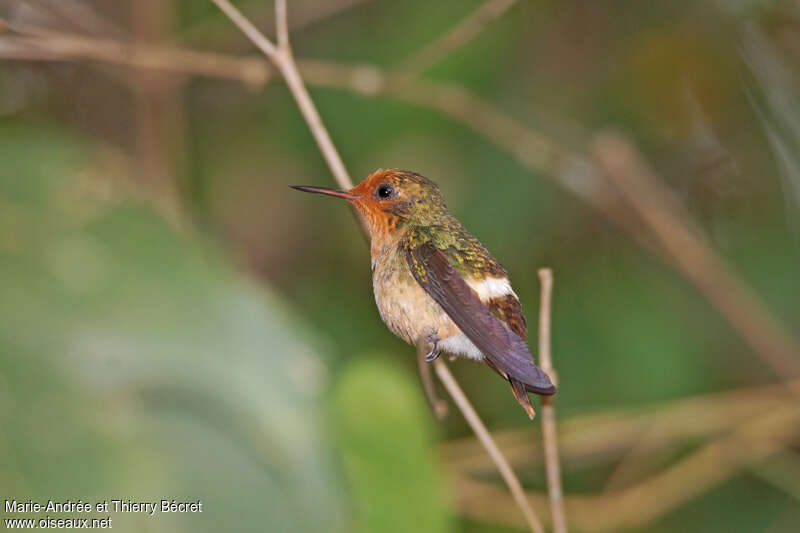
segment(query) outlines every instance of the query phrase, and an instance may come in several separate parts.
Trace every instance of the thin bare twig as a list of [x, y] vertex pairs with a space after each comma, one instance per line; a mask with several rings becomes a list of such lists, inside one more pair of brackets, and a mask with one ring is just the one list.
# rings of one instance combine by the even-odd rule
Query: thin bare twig
[[49, 32], [43, 36], [34, 31], [14, 29], [20, 36], [3, 36], [0, 40], [0, 58], [33, 61], [93, 61], [126, 67], [155, 70], [178, 75], [204, 76], [241, 82], [253, 88], [263, 87], [271, 77], [272, 69], [268, 62], [259, 57], [248, 57], [234, 58], [229, 55], [194, 51], [180, 48], [139, 43], [128, 45], [115, 40], [92, 38]]
[[275, 7], [276, 31], [278, 49], [287, 50], [290, 48], [289, 37], [288, 18], [286, 0], [275, 0]]
[[335, 146], [311, 98], [299, 73], [289, 46], [287, 17], [285, 0], [276, 0], [276, 20], [277, 32], [282, 45], [276, 46], [268, 39], [237, 9], [227, 0], [212, 0], [232, 21], [274, 64], [281, 72], [287, 85], [312, 133], [337, 183], [343, 188], [352, 188], [353, 183]]
[[[612, 461], [647, 434], [658, 434], [659, 438], [649, 440], [643, 454], [661, 454], [664, 450], [705, 439], [710, 443], [741, 432], [742, 424], [759, 424], [759, 420], [770, 419], [769, 424], [745, 433], [759, 440], [745, 444], [734, 440], [722, 450], [732, 450], [735, 456], [725, 457], [721, 467], [705, 468], [705, 461], [716, 460], [711, 451], [674, 470], [664, 478], [660, 472], [634, 479], [627, 486], [599, 494], [565, 495], [565, 504], [572, 527], [582, 531], [610, 532], [648, 524], [669, 512], [692, 497], [711, 489], [750, 465], [758, 463], [765, 447], [772, 447], [776, 439], [780, 449], [790, 449], [798, 444], [800, 412], [795, 397], [787, 392], [787, 387], [798, 388], [800, 381], [787, 384], [756, 387], [675, 400], [658, 407], [617, 409], [573, 418], [559, 423], [561, 437], [560, 449], [572, 465], [582, 465], [586, 468]], [[469, 515], [479, 519], [519, 526], [521, 522], [508, 513], [513, 510], [502, 500], [504, 491], [483, 480], [482, 474], [494, 467], [484, 459], [483, 450], [472, 438], [445, 443], [443, 454], [448, 460], [449, 468], [458, 479], [460, 507]], [[542, 453], [531, 429], [496, 432], [495, 439], [515, 467], [533, 466]], [[549, 504], [546, 495], [527, 492], [535, 510], [542, 510]], [[658, 509], [654, 514], [646, 510], [652, 504]], [[791, 480], [791, 470], [786, 469], [786, 479]], [[777, 412], [788, 415], [772, 418]], [[737, 448], [744, 445], [743, 453]]]
[[[285, 0], [276, 0], [276, 22], [279, 45], [277, 47], [258, 30], [234, 7], [226, 0], [212, 0], [273, 62], [281, 72], [305, 119], [337, 182], [343, 188], [352, 188], [353, 184], [337, 151], [306, 88], [300, 75], [290, 49]], [[492, 458], [509, 487], [527, 522], [534, 533], [544, 533], [544, 529], [526, 499], [521, 484], [506, 460], [491, 438], [490, 434], [447, 367], [440, 359], [435, 364], [437, 375]]]
[[500, 16], [518, 2], [518, 0], [488, 0], [482, 4], [440, 37], [421, 50], [410, 56], [401, 63], [399, 68], [415, 76], [422, 73], [438, 63], [447, 56], [470, 41], [476, 36], [491, 22]]
[[227, 0], [211, 0], [245, 35], [254, 45], [273, 61], [275, 61], [274, 57], [278, 51], [276, 46], [259, 30], [235, 7]]
[[[349, 10], [354, 9], [371, 0], [327, 0], [323, 2], [316, 0], [292, 1], [292, 16], [289, 22], [290, 31], [300, 30], [321, 22], [326, 19], [341, 15]], [[181, 41], [188, 44], [201, 44], [215, 48], [220, 47], [236, 49], [239, 45], [239, 33], [229, 32], [230, 26], [227, 20], [211, 17], [203, 17], [187, 28], [181, 29], [179, 33]], [[273, 27], [275, 13], [268, 2], [259, 1], [250, 13], [249, 19], [261, 24], [265, 27]]]
[[[559, 422], [560, 455], [569, 459], [571, 464], [601, 461], [621, 455], [640, 442], [650, 452], [655, 452], [675, 441], [693, 442], [730, 431], [743, 420], [757, 418], [778, 409], [797, 404], [796, 396], [786, 390], [791, 387], [800, 392], [800, 379], [787, 383], [747, 388], [674, 400], [658, 405], [618, 408], [592, 414], [573, 417]], [[506, 457], [514, 464], [528, 466], [537, 464], [542, 450], [533, 427], [494, 432], [494, 437], [505, 452]], [[445, 456], [451, 469], [485, 472], [493, 468], [479, 444], [472, 438], [450, 440], [442, 446], [446, 449]], [[642, 442], [642, 437], [648, 434], [658, 434], [660, 438]]]
[[426, 361], [426, 357], [428, 349], [427, 343], [422, 339], [417, 344], [417, 356], [418, 370], [422, 387], [429, 405], [435, 416], [440, 420], [446, 417], [448, 410], [448, 406], [446, 401], [437, 395], [432, 376], [430, 363]]
[[352, 181], [335, 146], [332, 141], [310, 96], [294, 61], [289, 53], [287, 61], [278, 63], [279, 68], [315, 138], [320, 149], [337, 183], [343, 188], [349, 189], [353, 186]]
[[[554, 397], [545, 395], [542, 400], [542, 432], [547, 482], [551, 513], [554, 533], [567, 533], [566, 517], [564, 509], [557, 435], [554, 402]], [[541, 367], [549, 376], [555, 385], [558, 381], [556, 373], [552, 365], [551, 348], [551, 309], [553, 278], [551, 269], [543, 268], [538, 271], [541, 285], [541, 293], [539, 319], [539, 362]]]
[[538, 275], [540, 280], [541, 290], [539, 320], [539, 359], [540, 367], [547, 372], [553, 383], [557, 385], [557, 377], [552, 364], [551, 345], [551, 319], [552, 297], [553, 277], [551, 268], [543, 268], [538, 270]]
[[[298, 64], [302, 79], [318, 87], [342, 89], [368, 96], [382, 94], [438, 112], [464, 125], [508, 153], [526, 168], [554, 179], [557, 184], [580, 198], [590, 206], [604, 212], [613, 220], [615, 197], [585, 157], [558, 144], [503, 112], [495, 106], [460, 86], [436, 81], [418, 79], [406, 73], [386, 71], [374, 66], [301, 59]], [[22, 37], [1, 36], [0, 41], [0, 57], [23, 60], [64, 61], [89, 60], [126, 66], [240, 81], [253, 88], [260, 88], [272, 79], [270, 62], [254, 57], [239, 57], [216, 53], [194, 51], [170, 46], [155, 46], [139, 43], [125, 44], [120, 42], [25, 28], [14, 28]], [[267, 49], [275, 46], [262, 35], [259, 41]], [[229, 4], [226, 0], [212, 0]], [[337, 179], [340, 186], [347, 186]]]
[[448, 391], [478, 439], [491, 458], [504, 480], [517, 504], [522, 511], [527, 524], [534, 533], [544, 533], [544, 528], [532, 508], [519, 481], [510, 465], [496, 444], [489, 431], [475, 411], [468, 399], [456, 381], [446, 364], [439, 358], [433, 362], [436, 373], [440, 380]]
[[[792, 447], [797, 442], [800, 413], [796, 402], [784, 402], [780, 407], [752, 418], [739, 419], [731, 432], [725, 432], [664, 470], [622, 490], [596, 495], [568, 495], [565, 502], [573, 527], [579, 531], [602, 533], [641, 528], [660, 518], [677, 507], [729, 479], [742, 469]], [[512, 508], [503, 498], [503, 491], [490, 483], [480, 482], [464, 475], [459, 480], [458, 487], [463, 491], [459, 497], [460, 506], [468, 516], [511, 526], [522, 526], [521, 522], [510, 512]], [[546, 505], [545, 496], [528, 492], [528, 498], [536, 508], [540, 509]]]

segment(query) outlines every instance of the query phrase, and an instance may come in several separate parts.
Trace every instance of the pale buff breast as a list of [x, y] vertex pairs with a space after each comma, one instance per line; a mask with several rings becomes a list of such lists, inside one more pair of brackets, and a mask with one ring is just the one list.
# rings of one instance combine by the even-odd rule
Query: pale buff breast
[[[452, 321], [439, 305], [426, 293], [413, 277], [402, 253], [393, 247], [376, 255], [373, 264], [373, 286], [377, 307], [384, 322], [393, 333], [413, 345], [417, 340], [432, 334], [438, 335], [440, 349], [444, 352], [480, 360], [484, 356]], [[487, 278], [483, 280], [466, 280], [483, 302], [501, 296], [514, 293], [507, 278]]]
[[402, 253], [394, 247], [377, 255], [373, 263], [373, 288], [378, 309], [383, 321], [392, 332], [410, 344], [415, 344], [417, 340], [432, 334], [449, 335], [458, 329], [441, 308], [420, 286], [413, 277]]

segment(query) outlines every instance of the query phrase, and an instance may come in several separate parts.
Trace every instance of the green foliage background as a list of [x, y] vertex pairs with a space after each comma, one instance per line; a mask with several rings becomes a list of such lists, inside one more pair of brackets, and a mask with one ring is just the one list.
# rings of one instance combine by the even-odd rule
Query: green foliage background
[[[141, 158], [131, 134], [135, 96], [118, 69], [79, 64], [32, 64], [0, 62], [0, 496], [21, 499], [202, 499], [204, 514], [146, 517], [115, 514], [115, 529], [135, 531], [499, 531], [497, 527], [458, 517], [456, 488], [444, 470], [437, 443], [470, 434], [457, 413], [440, 425], [433, 421], [416, 382], [413, 350], [387, 332], [373, 306], [367, 246], [345, 205], [291, 191], [288, 184], [332, 185], [329, 173], [285, 86], [276, 82], [255, 93], [236, 83], [196, 78], [177, 86], [171, 101], [175, 129], [163, 149], [177, 192], [180, 224], [169, 223], [141, 187]], [[607, 1], [521, 2], [424, 76], [462, 86], [541, 133], [583, 151], [593, 130], [613, 126], [632, 136], [698, 222], [704, 235], [795, 333], [800, 329], [797, 172], [797, 54], [781, 36], [798, 30], [794, 12], [781, 2], [637, 2]], [[313, 98], [356, 180], [381, 166], [411, 169], [437, 180], [453, 213], [506, 265], [532, 325], [536, 323], [537, 267], [550, 266], [556, 274], [552, 343], [560, 379], [560, 418], [617, 407], [629, 407], [769, 382], [775, 378], [693, 286], [547, 177], [530, 172], [495, 146], [443, 115], [391, 99], [312, 87]], [[478, 6], [479, 1], [363, 2], [292, 32], [295, 56], [394, 67]], [[651, 525], [646, 532], [788, 532], [800, 525], [798, 500], [744, 472]], [[171, 39], [187, 46], [234, 53], [252, 50], [208, 1], [174, 1]], [[458, 361], [452, 367], [490, 428], [513, 429], [529, 425], [504, 382], [478, 365]], [[614, 465], [592, 468], [566, 464], [566, 492], [597, 492]], [[752, 27], [774, 40], [775, 48], [753, 56]], [[721, 150], [721, 167], [697, 134], [698, 120]], [[125, 25], [127, 14], [120, 6], [97, 1], [101, 12]], [[766, 77], [758, 67], [777, 57], [785, 77]], [[522, 473], [527, 488], [544, 488], [539, 469]], [[264, 2], [236, 2], [247, 12], [264, 13]], [[308, 8], [309, 2], [296, 2], [289, 14]]]

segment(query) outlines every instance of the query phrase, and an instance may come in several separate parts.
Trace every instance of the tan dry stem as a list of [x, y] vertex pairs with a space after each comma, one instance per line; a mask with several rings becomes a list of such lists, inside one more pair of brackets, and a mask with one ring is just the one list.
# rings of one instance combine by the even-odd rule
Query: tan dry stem
[[[330, 137], [299, 73], [290, 48], [286, 8], [285, 0], [276, 0], [276, 21], [278, 41], [277, 46], [270, 41], [249, 22], [228, 0], [212, 0], [275, 65], [282, 74], [316, 141], [335, 179], [341, 188], [350, 189], [353, 185], [343, 162]], [[540, 522], [524, 497], [524, 493], [518, 479], [498, 448], [494, 443], [491, 436], [443, 361], [437, 360], [435, 364], [436, 372], [445, 388], [452, 397], [483, 445], [500, 471], [522, 512], [526, 522], [534, 533], [545, 533]]]
[[[542, 433], [548, 492], [554, 533], [567, 533], [566, 515], [564, 509], [560, 462], [559, 457], [554, 397], [543, 397], [542, 416]], [[552, 364], [551, 343], [551, 310], [553, 279], [552, 270], [548, 268], [538, 270], [541, 286], [541, 292], [539, 316], [539, 362], [541, 367], [549, 376], [557, 386], [557, 377]]]

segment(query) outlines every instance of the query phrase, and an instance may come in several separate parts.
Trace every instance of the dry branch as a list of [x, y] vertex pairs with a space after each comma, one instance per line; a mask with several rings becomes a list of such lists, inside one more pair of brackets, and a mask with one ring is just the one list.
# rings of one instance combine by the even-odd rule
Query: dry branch
[[518, 2], [518, 0], [488, 0], [482, 4], [454, 26], [426, 47], [405, 59], [400, 65], [400, 69], [410, 74], [417, 75], [427, 70], [441, 61], [447, 56], [470, 41], [476, 36], [491, 22], [500, 16]]
[[[542, 397], [542, 433], [548, 491], [554, 533], [567, 533], [566, 517], [563, 504], [563, 496], [554, 403], [554, 397]], [[541, 367], [549, 376], [554, 384], [558, 384], [557, 376], [552, 364], [551, 347], [551, 310], [553, 278], [551, 269], [545, 268], [538, 271], [541, 285], [541, 293], [539, 317], [539, 362]]]
[[[568, 459], [567, 464], [583, 464], [606, 461], [608, 457], [615, 457], [627, 451], [649, 433], [657, 434], [660, 438], [647, 441], [647, 451], [654, 451], [676, 440], [712, 438], [730, 430], [745, 419], [751, 419], [796, 403], [796, 397], [787, 391], [788, 386], [800, 390], [800, 380], [786, 384], [764, 386], [678, 399], [660, 405], [618, 409], [570, 418], [559, 423], [559, 448], [561, 456]], [[536, 443], [534, 429], [523, 429], [495, 432], [494, 437], [512, 463], [521, 466], [532, 466], [543, 451]], [[444, 454], [452, 470], [482, 473], [492, 468], [474, 439], [468, 438], [450, 441], [444, 445]]]
[[251, 41], [260, 50], [269, 58], [282, 74], [286, 83], [313, 135], [317, 144], [337, 183], [343, 188], [353, 187], [352, 181], [308, 92], [298, 70], [289, 45], [287, 16], [285, 0], [276, 0], [276, 24], [279, 43], [278, 47], [270, 41], [243, 15], [227, 0], [212, 0]]
[[427, 342], [422, 339], [417, 344], [417, 357], [418, 371], [422, 387], [431, 410], [438, 419], [442, 420], [446, 417], [448, 410], [448, 406], [446, 401], [438, 396], [435, 389], [435, 385], [433, 381], [430, 363], [426, 361], [428, 349]]
[[496, 444], [490, 433], [476, 412], [444, 362], [439, 358], [433, 362], [438, 377], [450, 394], [456, 404], [462, 412], [469, 425], [497, 468], [508, 487], [518, 507], [522, 510], [527, 525], [534, 533], [544, 533], [544, 529], [526, 496], [521, 484], [507, 460]]
[[632, 144], [619, 135], [608, 133], [597, 136], [594, 143], [594, 152], [607, 177], [649, 227], [667, 253], [672, 264], [699, 288], [709, 301], [713, 303], [750, 346], [779, 376], [792, 377], [800, 376], [800, 345], [779, 323], [755, 292], [736, 276], [722, 258], [697, 236], [697, 232], [687, 223], [688, 217], [682, 215], [670, 192], [644, 161]]
[[[286, 6], [285, 0], [276, 0], [277, 46], [270, 41], [258, 30], [234, 7], [226, 0], [212, 0], [275, 65], [282, 74], [316, 141], [337, 183], [343, 188], [352, 188], [353, 184], [308, 92], [299, 73], [290, 48]], [[526, 522], [534, 533], [544, 533], [543, 527], [524, 496], [524, 492], [517, 477], [493, 440], [489, 432], [443, 361], [437, 360], [434, 364], [438, 376], [502, 475], [523, 515]], [[430, 389], [425, 392], [430, 395]]]
[[[800, 407], [793, 401], [786, 401], [784, 389], [781, 403], [753, 418], [737, 419], [732, 431], [722, 433], [710, 442], [666, 469], [626, 488], [596, 495], [566, 495], [565, 504], [572, 526], [579, 531], [603, 533], [644, 527], [686, 502], [711, 489], [740, 471], [796, 445], [800, 436]], [[490, 483], [477, 481], [474, 475], [467, 475], [464, 470], [459, 469], [454, 472], [458, 477], [461, 490], [458, 499], [464, 513], [478, 520], [518, 527], [522, 525], [515, 517], [502, 495], [502, 490]], [[528, 492], [528, 498], [535, 509], [540, 510], [547, 506], [547, 496]], [[603, 453], [602, 448], [598, 449], [587, 442], [585, 452], [590, 457]], [[577, 439], [586, 441], [585, 435], [570, 435]], [[473, 473], [465, 464], [466, 472]]]
[[50, 32], [43, 36], [36, 36], [37, 31], [29, 32], [27, 28], [17, 32], [18, 36], [3, 36], [0, 40], [0, 57], [15, 60], [38, 61], [89, 61], [121, 66], [161, 71], [172, 74], [210, 77], [241, 82], [250, 87], [261, 88], [269, 81], [273, 70], [267, 61], [260, 58], [233, 58], [228, 55], [194, 51], [178, 48], [139, 43], [132, 45], [109, 39], [87, 38], [74, 35]]
[[[534, 131], [488, 102], [459, 86], [436, 81], [420, 80], [406, 73], [386, 71], [371, 65], [361, 65], [313, 60], [299, 60], [297, 64], [302, 79], [315, 86], [345, 90], [368, 96], [385, 95], [439, 112], [461, 123], [514, 157], [526, 168], [555, 179], [556, 183], [613, 219], [615, 199], [588, 159]], [[139, 43], [129, 44], [111, 40], [85, 37], [34, 28], [14, 28], [16, 35], [3, 35], [0, 39], [0, 58], [39, 61], [92, 61], [131, 67], [153, 69], [184, 75], [194, 75], [239, 81], [254, 89], [260, 88], [273, 79], [270, 61], [254, 57], [241, 57], [209, 52], [201, 52], [170, 46], [157, 46]], [[258, 42], [267, 49], [274, 45], [261, 35]], [[256, 29], [250, 25], [248, 31]]]
[[[180, 31], [180, 40], [185, 43], [192, 44], [198, 44], [215, 48], [229, 48], [234, 49], [241, 48], [241, 35], [236, 28], [231, 26], [227, 19], [216, 17], [203, 17], [192, 25]], [[323, 2], [316, 0], [307, 0], [299, 1], [295, 0], [292, 4], [292, 16], [289, 20], [289, 31], [301, 30], [330, 18], [340, 15], [347, 11], [369, 2], [371, 0], [327, 0]], [[269, 2], [260, 2], [249, 2], [254, 4], [249, 12], [249, 19], [261, 27], [269, 28], [275, 26], [275, 12]]]

